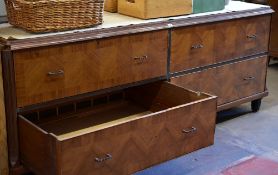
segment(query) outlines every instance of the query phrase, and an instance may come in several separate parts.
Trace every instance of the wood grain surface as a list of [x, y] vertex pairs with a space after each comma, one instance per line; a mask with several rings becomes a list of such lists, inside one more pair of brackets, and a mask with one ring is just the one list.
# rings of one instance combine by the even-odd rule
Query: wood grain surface
[[271, 8], [275, 10], [276, 11], [272, 16], [271, 26], [271, 30], [270, 47], [270, 55], [274, 57], [278, 57], [278, 36], [277, 38], [278, 34], [278, 13], [277, 15], [278, 7], [278, 1], [276, 0], [269, 0], [267, 1], [270, 6], [271, 4]]
[[120, 37], [98, 40], [67, 45], [20, 51], [14, 52], [15, 75], [17, 99], [17, 103], [18, 107], [45, 102], [60, 98], [72, 96], [121, 85], [164, 76], [166, 77], [167, 61], [167, 47], [168, 31], [157, 31], [141, 34], [124, 36]]
[[4, 94], [3, 82], [2, 71], [2, 64], [1, 53], [0, 56], [0, 174], [3, 175], [8, 175], [9, 170], [8, 163], [8, 155], [7, 140], [6, 121], [5, 103]]
[[[118, 126], [97, 132], [85, 135], [61, 142], [61, 161], [62, 173], [70, 175], [79, 174], [89, 175], [93, 173], [98, 174], [112, 175], [119, 174], [131, 174], [159, 163], [176, 158], [185, 154], [210, 145], [214, 142], [215, 115], [214, 110], [217, 107], [215, 101], [208, 101], [196, 104], [165, 112]], [[100, 158], [105, 158], [108, 153], [112, 158], [102, 162], [97, 162], [93, 159]], [[191, 130], [193, 126], [198, 130], [194, 133], [183, 133], [183, 130]]]
[[190, 14], [192, 13], [192, 0], [182, 0], [184, 1], [176, 0], [170, 0], [172, 1], [166, 0], [159, 0], [161, 1], [153, 0], [143, 0], [139, 1], [125, 0], [118, 0], [118, 12], [125, 15], [146, 19], [165, 17], [181, 15]]
[[[159, 83], [128, 89], [126, 96], [132, 102], [134, 106], [116, 105], [113, 113], [108, 111], [96, 111], [97, 113], [86, 116], [77, 116], [73, 119], [78, 127], [83, 125], [89, 121], [92, 125], [96, 124], [95, 128], [90, 129], [86, 126], [87, 133], [78, 133], [78, 128], [70, 122], [66, 122], [61, 125], [62, 121], [47, 124], [46, 131], [41, 129], [27, 120], [23, 117], [19, 117], [19, 128], [21, 156], [23, 164], [31, 169], [35, 173], [44, 175], [51, 174], [65, 174], [69, 175], [74, 174], [103, 174], [107, 175], [111, 174], [131, 174], [151, 166], [213, 144], [214, 140], [215, 123], [216, 115], [216, 97], [211, 97], [207, 95], [195, 93], [176, 86], [169, 83]], [[131, 115], [124, 121], [115, 123], [115, 115], [126, 115]], [[76, 132], [72, 132], [70, 128], [77, 129]], [[105, 124], [111, 120], [114, 124]], [[57, 135], [50, 134], [47, 132], [52, 132]], [[103, 122], [102, 127], [99, 127], [101, 122]], [[65, 130], [60, 128], [65, 126]]]
[[266, 78], [267, 60], [267, 56], [262, 57], [244, 61], [230, 64], [222, 66], [215, 68], [205, 70], [186, 75], [173, 78], [171, 80], [172, 83], [191, 89], [198, 91], [206, 92], [218, 96], [218, 105], [223, 105], [223, 104], [238, 100], [258, 93], [264, 92], [266, 89], [265, 84]]
[[265, 52], [269, 51], [268, 50], [270, 23], [270, 15], [256, 17], [239, 19], [238, 20], [226, 21], [219, 23], [200, 25], [193, 27], [180, 28], [174, 29], [172, 34], [171, 63], [171, 72], [173, 73], [198, 67], [200, 67], [242, 57]]

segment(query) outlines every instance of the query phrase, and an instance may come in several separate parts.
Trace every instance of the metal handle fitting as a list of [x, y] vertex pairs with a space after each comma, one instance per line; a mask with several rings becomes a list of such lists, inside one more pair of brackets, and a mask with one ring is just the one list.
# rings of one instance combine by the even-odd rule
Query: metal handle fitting
[[148, 61], [148, 56], [144, 55], [145, 56], [138, 57], [134, 57], [134, 62], [135, 60], [136, 64], [141, 64]]
[[254, 80], [256, 78], [252, 76], [248, 77], [245, 77], [244, 80], [247, 81]]
[[112, 155], [110, 154], [106, 154], [105, 157], [101, 158], [96, 157], [95, 160], [96, 162], [101, 163], [108, 160], [112, 159]]
[[64, 75], [64, 71], [62, 70], [58, 70], [56, 71], [51, 71], [47, 73], [48, 76], [52, 76], [52, 77], [56, 76], [60, 76]]
[[195, 44], [197, 45], [192, 45], [192, 47], [190, 48], [195, 49], [200, 49], [204, 47], [204, 45], [200, 44]]
[[186, 134], [193, 133], [197, 132], [197, 128], [195, 127], [191, 127], [191, 129], [185, 129], [181, 131]]
[[250, 39], [256, 39], [257, 37], [257, 35], [255, 34], [250, 34], [252, 35], [247, 35], [247, 38]]

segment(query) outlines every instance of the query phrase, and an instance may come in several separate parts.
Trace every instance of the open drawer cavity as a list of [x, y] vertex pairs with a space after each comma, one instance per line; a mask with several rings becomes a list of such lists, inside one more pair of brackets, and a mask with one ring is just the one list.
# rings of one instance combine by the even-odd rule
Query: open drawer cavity
[[23, 164], [35, 173], [44, 175], [55, 174], [60, 175], [64, 174], [68, 175], [85, 174], [106, 174], [130, 174], [162, 162], [213, 144], [214, 137], [216, 110], [216, 98], [205, 94], [193, 92], [166, 82], [161, 82], [130, 88], [114, 94], [102, 95], [89, 100], [87, 103], [83, 102], [83, 108], [78, 108], [82, 103], [76, 103], [71, 105], [74, 107], [57, 107], [55, 112], [44, 114], [46, 113], [40, 111], [27, 113], [19, 116], [19, 131], [21, 160]]

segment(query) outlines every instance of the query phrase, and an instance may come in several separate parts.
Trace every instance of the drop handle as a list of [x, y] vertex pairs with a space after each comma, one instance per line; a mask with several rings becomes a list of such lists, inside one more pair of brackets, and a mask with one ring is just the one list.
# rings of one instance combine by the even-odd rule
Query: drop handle
[[197, 132], [197, 128], [195, 127], [191, 127], [190, 129], [186, 129], [182, 130], [182, 133], [188, 134], [192, 133], [196, 133]]
[[257, 35], [255, 34], [250, 34], [252, 35], [247, 35], [247, 38], [250, 39], [256, 39], [257, 37]]
[[101, 157], [96, 157], [95, 160], [97, 163], [101, 163], [107, 161], [107, 160], [111, 160], [112, 159], [112, 155], [110, 154], [106, 154], [104, 157], [100, 158]]
[[62, 70], [58, 70], [56, 71], [51, 71], [46, 74], [50, 77], [64, 76], [62, 75], [64, 75], [64, 71]]
[[246, 77], [242, 80], [246, 81], [250, 81], [256, 79], [254, 76], [248, 76], [250, 77]]
[[204, 48], [204, 45], [200, 44], [195, 44], [197, 45], [193, 45], [192, 44], [191, 49], [199, 49]]

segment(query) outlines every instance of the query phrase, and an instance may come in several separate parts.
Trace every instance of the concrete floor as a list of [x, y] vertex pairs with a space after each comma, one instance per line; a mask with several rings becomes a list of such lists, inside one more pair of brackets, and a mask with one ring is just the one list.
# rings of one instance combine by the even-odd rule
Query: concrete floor
[[136, 175], [278, 175], [278, 77], [278, 63], [273, 63], [269, 66], [268, 77], [268, 88], [270, 92], [269, 96], [263, 100], [261, 110], [257, 113], [252, 113], [250, 107], [250, 103], [241, 106], [227, 111], [221, 112], [218, 117], [218, 124], [216, 130], [215, 145], [156, 166], [146, 170], [137, 173]]

